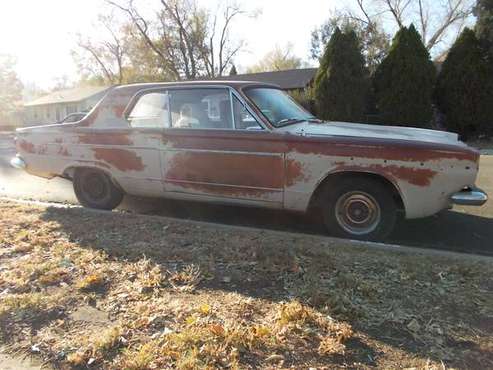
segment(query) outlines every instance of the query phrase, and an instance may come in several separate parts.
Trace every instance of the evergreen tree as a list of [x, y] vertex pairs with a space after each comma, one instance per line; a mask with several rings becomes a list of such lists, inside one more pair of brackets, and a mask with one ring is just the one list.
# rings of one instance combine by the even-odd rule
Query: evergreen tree
[[464, 138], [477, 133], [493, 133], [493, 64], [487, 57], [488, 53], [471, 29], [466, 28], [450, 50], [438, 78], [435, 94], [436, 101], [440, 109], [446, 116], [446, 124], [448, 129], [458, 132]]
[[484, 45], [489, 51], [490, 55], [490, 58], [493, 58], [493, 0], [478, 0], [474, 12], [477, 17], [477, 21], [475, 29], [477, 36]]
[[337, 27], [327, 45], [315, 78], [314, 93], [317, 108], [317, 112], [320, 118], [332, 120], [347, 121], [358, 121], [363, 120], [368, 83], [364, 59], [362, 55], [356, 33], [352, 30], [346, 33], [341, 32]]
[[384, 123], [408, 126], [428, 127], [432, 117], [432, 100], [433, 90], [436, 74], [435, 68], [418, 32], [413, 25], [400, 29], [395, 36], [388, 54], [377, 69], [375, 73], [373, 83], [377, 108]]
[[231, 70], [230, 68], [229, 76], [234, 76], [238, 75], [237, 70], [235, 66], [236, 65], [232, 65]]

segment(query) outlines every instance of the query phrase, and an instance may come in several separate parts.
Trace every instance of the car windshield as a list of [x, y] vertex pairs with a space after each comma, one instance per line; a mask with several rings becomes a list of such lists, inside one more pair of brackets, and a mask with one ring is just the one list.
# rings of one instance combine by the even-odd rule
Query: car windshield
[[296, 103], [288, 94], [281, 90], [274, 88], [260, 88], [250, 88], [245, 90], [246, 94], [274, 127], [280, 127], [303, 121], [315, 119], [315, 117], [309, 113]]

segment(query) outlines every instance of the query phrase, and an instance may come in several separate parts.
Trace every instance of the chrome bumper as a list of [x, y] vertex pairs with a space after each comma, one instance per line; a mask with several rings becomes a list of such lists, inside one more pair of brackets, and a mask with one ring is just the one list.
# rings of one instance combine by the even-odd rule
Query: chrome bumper
[[462, 191], [456, 193], [451, 196], [451, 200], [453, 204], [459, 205], [482, 206], [488, 199], [488, 195], [482, 190], [478, 188], [472, 187], [463, 189]]
[[26, 168], [26, 164], [24, 160], [20, 157], [16, 156], [17, 157], [12, 158], [10, 162], [11, 166], [18, 169], [22, 169], [22, 170]]

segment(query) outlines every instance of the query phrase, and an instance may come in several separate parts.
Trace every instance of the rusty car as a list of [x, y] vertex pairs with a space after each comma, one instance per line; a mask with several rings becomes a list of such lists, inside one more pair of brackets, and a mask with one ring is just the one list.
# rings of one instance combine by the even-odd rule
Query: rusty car
[[17, 129], [16, 135], [17, 156], [10, 163], [33, 175], [49, 178], [56, 176], [71, 180], [77, 197], [83, 206], [109, 210], [117, 208], [125, 194], [137, 196], [158, 197], [280, 209], [297, 212], [316, 211], [332, 235], [355, 239], [382, 240], [388, 236], [400, 215], [408, 219], [427, 217], [456, 204], [481, 205], [487, 201], [487, 194], [475, 187], [480, 157], [479, 152], [460, 141], [457, 134], [424, 129], [322, 121], [310, 114], [277, 86], [258, 82], [218, 81], [191, 82], [116, 85], [80, 122]]

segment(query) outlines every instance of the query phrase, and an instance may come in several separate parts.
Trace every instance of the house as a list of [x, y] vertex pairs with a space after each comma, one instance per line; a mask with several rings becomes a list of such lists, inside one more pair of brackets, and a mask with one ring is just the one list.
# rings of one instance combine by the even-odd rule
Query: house
[[106, 93], [112, 87], [104, 86], [86, 86], [71, 89], [56, 91], [24, 104], [24, 121], [26, 125], [38, 125], [59, 122], [69, 114], [77, 112], [86, 112], [92, 109]]
[[279, 71], [265, 72], [258, 73], [240, 74], [232, 76], [222, 76], [215, 79], [220, 80], [228, 80], [251, 81], [256, 81], [274, 84], [279, 86], [284, 90], [288, 92], [304, 92], [307, 88], [311, 86], [317, 72], [317, 68], [305, 68], [301, 69], [295, 69]]

